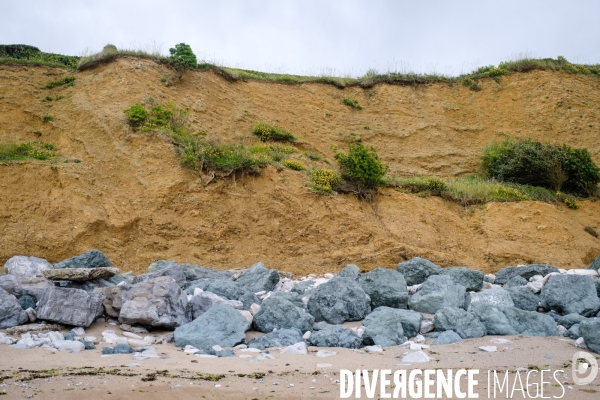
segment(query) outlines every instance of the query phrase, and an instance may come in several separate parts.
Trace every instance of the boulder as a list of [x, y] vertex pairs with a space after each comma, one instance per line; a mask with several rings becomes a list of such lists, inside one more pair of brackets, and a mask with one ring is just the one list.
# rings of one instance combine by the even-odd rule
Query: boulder
[[151, 263], [147, 269], [147, 273], [152, 273], [157, 272], [161, 270], [177, 266], [179, 265], [176, 261], [172, 260], [158, 260], [156, 261]]
[[95, 292], [104, 295], [103, 305], [107, 315], [114, 318], [118, 318], [119, 316], [122, 305], [122, 301], [121, 299], [123, 286], [111, 286], [113, 287], [101, 288], [96, 290]]
[[282, 298], [287, 300], [291, 302], [298, 307], [302, 309], [306, 309], [306, 306], [302, 300], [302, 296], [298, 293], [290, 291], [291, 292], [285, 292], [280, 291], [276, 292], [272, 292], [270, 296], [266, 299], [277, 298]]
[[225, 304], [229, 305], [234, 308], [239, 309], [243, 309], [243, 304], [236, 300], [230, 300], [212, 293], [213, 292], [201, 291], [203, 292], [194, 295], [191, 300], [188, 301], [188, 314], [192, 320], [197, 318], [204, 313], [213, 306], [217, 304]]
[[62, 261], [54, 265], [54, 269], [71, 268], [88, 268], [113, 267], [113, 266], [106, 256], [100, 251], [95, 249], [92, 249], [82, 254]]
[[244, 310], [250, 310], [251, 304], [260, 304], [261, 302], [255, 294], [244, 289], [238, 286], [236, 282], [230, 280], [216, 279], [200, 279], [188, 283], [185, 290], [187, 294], [193, 294], [195, 288], [197, 288], [214, 293], [227, 299], [241, 301], [244, 306]]
[[406, 339], [402, 325], [402, 318], [401, 314], [396, 312], [396, 309], [388, 307], [379, 307], [370, 314], [363, 320], [364, 331], [362, 338], [365, 345], [378, 345], [384, 347], [398, 345], [404, 343]]
[[510, 293], [502, 288], [492, 288], [494, 289], [485, 290], [481, 292], [474, 293], [470, 293], [466, 296], [465, 303], [465, 309], [469, 311], [471, 310], [471, 305], [478, 302], [481, 302], [492, 305], [507, 306], [514, 306], [514, 303], [511, 297]]
[[341, 325], [333, 325], [321, 330], [313, 332], [308, 340], [310, 345], [318, 347], [338, 347], [356, 349], [362, 347], [363, 340], [351, 329], [342, 327]]
[[49, 279], [54, 280], [83, 281], [88, 281], [96, 279], [104, 279], [109, 278], [120, 273], [119, 269], [108, 267], [99, 267], [97, 268], [74, 268], [48, 269], [43, 271], [44, 276]]
[[115, 285], [119, 285], [121, 282], [131, 284], [132, 282], [132, 275], [133, 273], [134, 272], [130, 271], [123, 274], [119, 274], [107, 279], [109, 282]]
[[564, 335], [574, 340], [576, 340], [581, 337], [581, 335], [579, 331], [579, 323], [575, 324], [570, 327]]
[[261, 332], [268, 333], [273, 331], [273, 329], [292, 328], [297, 328], [302, 332], [311, 331], [314, 323], [314, 317], [303, 309], [298, 307], [288, 300], [281, 297], [270, 297], [263, 302], [259, 311], [254, 315], [253, 324], [254, 328]]
[[560, 272], [557, 268], [553, 266], [545, 264], [533, 264], [526, 266], [511, 266], [503, 268], [496, 273], [496, 277], [495, 282], [497, 284], [503, 285], [510, 279], [516, 276], [520, 276], [527, 280], [536, 275], [540, 275], [545, 276], [552, 272]]
[[[508, 287], [507, 291], [510, 295], [515, 307], [523, 310], [532, 311], [536, 311], [539, 305], [539, 296], [535, 295], [530, 289], [525, 286], [514, 286], [512, 287]], [[506, 288], [506, 284], [504, 287]]]
[[27, 295], [23, 295], [18, 299], [18, 303], [19, 303], [23, 310], [27, 310], [29, 308], [36, 309], [36, 305], [35, 301], [32, 296]]
[[473, 312], [468, 312], [463, 309], [454, 307], [453, 308], [447, 307], [439, 310], [435, 313], [434, 320], [434, 324], [435, 330], [443, 332], [448, 331], [453, 331], [463, 339], [483, 337], [486, 333], [486, 329], [484, 325]]
[[106, 355], [109, 354], [131, 354], [136, 353], [134, 349], [128, 345], [123, 343], [119, 343], [113, 348], [107, 347], [103, 347], [102, 350], [102, 354]]
[[15, 296], [0, 288], [0, 329], [4, 329], [23, 324], [29, 320], [28, 316], [17, 300]]
[[418, 335], [420, 331], [423, 317], [419, 312], [411, 311], [413, 310], [396, 309], [395, 311], [400, 317], [404, 333], [408, 338], [414, 337]]
[[239, 311], [228, 305], [224, 304], [217, 304], [200, 316], [191, 322], [176, 328], [174, 332], [174, 339], [177, 347], [183, 347], [190, 345], [207, 352], [212, 346], [217, 345], [224, 347], [232, 347], [240, 343], [243, 343], [246, 337], [245, 333], [250, 324], [246, 318], [239, 313]]
[[186, 281], [194, 281], [200, 279], [230, 279], [235, 274], [231, 271], [225, 270], [218, 270], [192, 264], [182, 264], [181, 267], [183, 270]]
[[24, 295], [28, 295], [32, 297], [37, 301], [42, 295], [45, 290], [50, 287], [54, 287], [54, 284], [49, 280], [42, 276], [38, 276], [28, 277], [12, 275], [0, 276], [0, 287], [7, 291], [8, 293], [12, 294], [18, 298], [22, 297]]
[[342, 270], [338, 272], [337, 276], [342, 277], [349, 278], [357, 280], [359, 278], [360, 274], [360, 270], [358, 266], [354, 264], [347, 264]]
[[447, 330], [445, 331], [440, 333], [437, 337], [432, 343], [432, 345], [444, 345], [451, 344], [462, 341], [463, 340], [459, 334], [451, 330]]
[[600, 274], [600, 253], [592, 262], [586, 269], [598, 271]]
[[525, 286], [528, 284], [528, 280], [519, 275], [516, 275], [511, 278], [503, 285], [504, 289], [507, 289], [513, 287], [518, 287]]
[[464, 286], [455, 283], [452, 278], [446, 275], [432, 275], [427, 279], [415, 294], [411, 296], [408, 303], [409, 309], [424, 313], [435, 314], [436, 311], [444, 307], [456, 307], [463, 308], [465, 301], [465, 294], [466, 290]]
[[287, 347], [303, 341], [302, 334], [298, 329], [291, 328], [289, 329], [282, 329], [256, 337], [247, 344], [249, 348], [254, 348], [262, 350], [266, 348], [279, 347]]
[[157, 327], [172, 328], [182, 325], [186, 323], [187, 296], [181, 289], [178, 283], [171, 276], [161, 276], [136, 284], [122, 286], [122, 305], [119, 316], [119, 322], [131, 325], [138, 324]]
[[37, 311], [37, 318], [43, 320], [69, 325], [88, 327], [99, 316], [103, 313], [103, 309], [102, 302], [104, 298], [102, 295], [95, 293], [89, 293], [82, 290], [69, 288], [52, 287], [45, 290], [39, 301]]
[[272, 291], [280, 280], [279, 272], [276, 269], [268, 270], [262, 262], [258, 262], [250, 267], [247, 271], [236, 280], [236, 283], [242, 288], [250, 292], [255, 293], [262, 291]]
[[395, 270], [384, 268], [377, 268], [369, 272], [359, 276], [358, 282], [365, 292], [371, 299], [371, 308], [374, 309], [381, 306], [385, 306], [395, 308], [407, 308], [408, 296], [409, 298], [406, 282], [403, 276]]
[[600, 308], [600, 300], [598, 297], [593, 279], [588, 276], [563, 274], [552, 276], [544, 286], [540, 294], [541, 306], [547, 309], [554, 309], [563, 314], [577, 313], [587, 317], [595, 315]]
[[162, 269], [155, 272], [149, 273], [144, 274], [136, 276], [132, 279], [132, 284], [134, 285], [148, 281], [155, 278], [168, 276], [175, 280], [180, 287], [184, 286], [186, 282], [185, 276], [181, 267], [177, 265], [169, 268]]
[[443, 272], [442, 268], [425, 259], [418, 257], [414, 257], [410, 260], [397, 264], [396, 268], [398, 272], [402, 274], [405, 279], [408, 286], [419, 284], [425, 282], [430, 276], [440, 274]]
[[579, 331], [582, 337], [583, 337], [588, 348], [597, 353], [600, 354], [600, 319], [596, 318], [597, 319], [587, 319], [580, 322], [579, 327]]
[[483, 271], [478, 270], [474, 270], [464, 267], [452, 267], [450, 268], [444, 268], [441, 274], [450, 276], [454, 282], [465, 287], [469, 291], [478, 291], [482, 289], [484, 280], [484, 275]]
[[531, 336], [557, 336], [557, 325], [552, 317], [544, 314], [519, 309], [514, 307], [496, 306], [480, 302], [472, 304], [472, 309], [486, 329], [487, 335], [512, 335], [521, 334]]
[[301, 282], [293, 287], [290, 292], [296, 293], [302, 296], [312, 291], [314, 285], [315, 285], [316, 281], [312, 280], [308, 280]]
[[7, 274], [22, 277], [26, 277], [43, 276], [43, 271], [53, 269], [53, 266], [47, 260], [37, 257], [17, 256], [13, 256], [5, 262], [4, 269]]
[[582, 321], [586, 319], [586, 317], [584, 317], [579, 314], [575, 313], [571, 313], [563, 316], [559, 316], [559, 317], [555, 319], [558, 324], [563, 326], [567, 329], [571, 328], [573, 325], [578, 324]]
[[342, 278], [336, 277], [317, 287], [312, 293], [307, 305], [310, 313], [315, 317], [315, 321], [325, 321], [331, 324], [340, 324], [346, 321], [355, 321], [364, 319], [371, 310], [369, 297], [355, 280], [350, 278]]

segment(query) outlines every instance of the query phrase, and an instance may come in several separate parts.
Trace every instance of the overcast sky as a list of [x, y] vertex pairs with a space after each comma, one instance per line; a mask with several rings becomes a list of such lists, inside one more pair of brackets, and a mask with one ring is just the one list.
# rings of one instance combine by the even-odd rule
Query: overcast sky
[[469, 72], [480, 66], [494, 64], [526, 54], [538, 58], [564, 56], [571, 62], [600, 64], [600, 0], [519, 0], [485, 1], [417, 0], [409, 1], [375, 0], [365, 1], [347, 0], [331, 1], [297, 0], [253, 1], [231, 0], [194, 1], [190, 0], [104, 0], [96, 1], [0, 0], [0, 44], [27, 44], [39, 47], [42, 51], [73, 55], [96, 52], [109, 42], [121, 48], [151, 50], [159, 49], [164, 55], [177, 43], [184, 42], [191, 45], [198, 58], [227, 66], [265, 71], [307, 74], [361, 75], [371, 68], [381, 72], [434, 72], [451, 75]]

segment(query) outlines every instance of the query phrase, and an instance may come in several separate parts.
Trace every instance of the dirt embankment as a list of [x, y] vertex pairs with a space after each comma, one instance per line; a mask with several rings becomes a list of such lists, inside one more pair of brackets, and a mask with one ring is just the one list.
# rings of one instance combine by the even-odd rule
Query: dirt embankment
[[[373, 205], [358, 201], [350, 195], [320, 196], [308, 190], [304, 172], [266, 168], [261, 175], [223, 180], [204, 186], [194, 172], [182, 167], [169, 139], [157, 133], [132, 133], [121, 110], [151, 97], [163, 105], [171, 101], [192, 111], [191, 128], [206, 131], [213, 137], [252, 143], [251, 127], [260, 120], [288, 128], [304, 142], [299, 147], [332, 159], [331, 144], [344, 148], [346, 136], [353, 131], [367, 144], [375, 146], [392, 173], [402, 176], [422, 175], [457, 176], [477, 171], [481, 148], [494, 139], [529, 136], [542, 141], [564, 142], [589, 149], [596, 162], [600, 164], [600, 80], [594, 77], [539, 71], [502, 77], [498, 84], [492, 79], [481, 82], [482, 91], [474, 92], [460, 85], [434, 84], [413, 87], [381, 85], [368, 89], [354, 88], [342, 90], [322, 84], [289, 85], [252, 82], [230, 83], [211, 73], [187, 72], [182, 82], [167, 88], [160, 79], [173, 73], [166, 67], [147, 60], [121, 59], [76, 75], [75, 87], [40, 88], [49, 81], [71, 74], [67, 71], [43, 67], [0, 65], [0, 141], [43, 140], [57, 145], [62, 155], [82, 160], [78, 162], [30, 162], [0, 165], [0, 264], [16, 254], [41, 256], [53, 263], [95, 247], [101, 250], [121, 269], [141, 272], [155, 259], [172, 259], [220, 268], [244, 267], [261, 259], [267, 266], [296, 273], [334, 272], [350, 261], [367, 270], [380, 266], [389, 266], [417, 254], [445, 266], [461, 265], [493, 271], [509, 264], [543, 262], [566, 268], [585, 267], [600, 250], [600, 240], [583, 231], [585, 226], [600, 228], [600, 202], [583, 201], [579, 210], [536, 202], [494, 203], [466, 208], [438, 198], [423, 198], [384, 188]], [[355, 99], [365, 108], [359, 112], [341, 104], [344, 97]], [[45, 96], [67, 96], [59, 101], [43, 102]], [[54, 116], [51, 122], [41, 122], [45, 113]]]

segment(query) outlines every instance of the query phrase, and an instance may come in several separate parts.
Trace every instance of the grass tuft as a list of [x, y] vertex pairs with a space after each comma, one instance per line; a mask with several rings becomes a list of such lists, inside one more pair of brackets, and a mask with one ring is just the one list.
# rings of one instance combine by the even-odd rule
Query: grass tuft
[[35, 142], [31, 141], [20, 143], [0, 144], [0, 162], [17, 161], [21, 161], [29, 159], [46, 160], [56, 156], [56, 151], [57, 149], [53, 144], [45, 142]]

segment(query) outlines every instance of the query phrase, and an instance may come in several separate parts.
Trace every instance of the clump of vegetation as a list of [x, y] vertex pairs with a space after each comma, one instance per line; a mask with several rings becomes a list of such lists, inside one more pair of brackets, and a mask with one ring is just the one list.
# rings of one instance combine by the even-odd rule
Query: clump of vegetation
[[145, 123], [149, 115], [143, 105], [137, 103], [124, 110], [124, 112], [127, 116], [128, 122], [132, 127], [138, 127]]
[[577, 195], [590, 196], [597, 193], [600, 180], [600, 169], [593, 161], [587, 149], [573, 148], [567, 145], [543, 144], [528, 138], [516, 140], [507, 139], [500, 143], [495, 142], [484, 148], [481, 167], [484, 174], [497, 180], [548, 188], [558, 192], [563, 191]]
[[598, 238], [598, 236], [599, 236], [597, 232], [594, 228], [590, 226], [586, 226], [584, 229], [585, 231], [594, 237]]
[[282, 128], [263, 122], [258, 122], [254, 127], [252, 131], [253, 134], [259, 137], [262, 142], [270, 141], [295, 142], [297, 141], [297, 138], [290, 132]]
[[470, 88], [470, 90], [476, 91], [480, 91], [481, 89], [481, 87], [470, 77], [466, 77], [463, 81], [463, 86], [466, 86]]
[[348, 183], [351, 189], [356, 195], [361, 197], [368, 196], [379, 186], [385, 183], [383, 177], [389, 168], [381, 162], [376, 151], [373, 147], [369, 148], [364, 147], [361, 143], [354, 143], [350, 145], [348, 154], [341, 153], [334, 148], [335, 156], [341, 173], [341, 177]]
[[51, 89], [56, 87], [65, 85], [69, 87], [74, 85], [75, 79], [77, 79], [73, 76], [68, 76], [66, 77], [65, 77], [48, 82], [43, 88], [46, 89]]
[[171, 65], [177, 73], [179, 81], [187, 69], [196, 69], [198, 65], [196, 56], [189, 45], [184, 43], [180, 43], [169, 49], [170, 54], [169, 61]]
[[6, 144], [0, 144], [0, 161], [6, 162], [7, 161], [20, 161], [29, 159], [46, 160], [56, 156], [56, 151], [57, 149], [53, 144], [45, 142], [37, 142], [31, 141], [29, 142]]
[[309, 172], [311, 187], [315, 192], [323, 194], [330, 194], [334, 192], [334, 191], [341, 182], [342, 178], [339, 173], [333, 170], [329, 169], [320, 169], [311, 169]]
[[414, 193], [420, 193], [427, 192], [430, 194], [439, 194], [443, 191], [447, 189], [446, 184], [440, 178], [434, 177], [415, 177], [406, 179], [399, 180], [400, 185], [404, 188]]
[[37, 47], [25, 45], [0, 45], [0, 63], [13, 63], [35, 65], [43, 65], [52, 67], [75, 68], [80, 58], [76, 56], [68, 56], [52, 53], [46, 53], [41, 51]]
[[305, 169], [306, 167], [302, 162], [295, 160], [284, 160], [282, 163], [284, 166], [293, 170], [300, 171]]
[[344, 105], [345, 105], [358, 110], [362, 110], [363, 108], [356, 100], [348, 98], [344, 98], [342, 101]]
[[42, 121], [45, 122], [49, 122], [53, 120], [55, 118], [50, 114], [46, 114], [42, 116]]
[[564, 201], [565, 204], [568, 208], [576, 210], [580, 208], [579, 204], [574, 200], [570, 198], [565, 198]]

